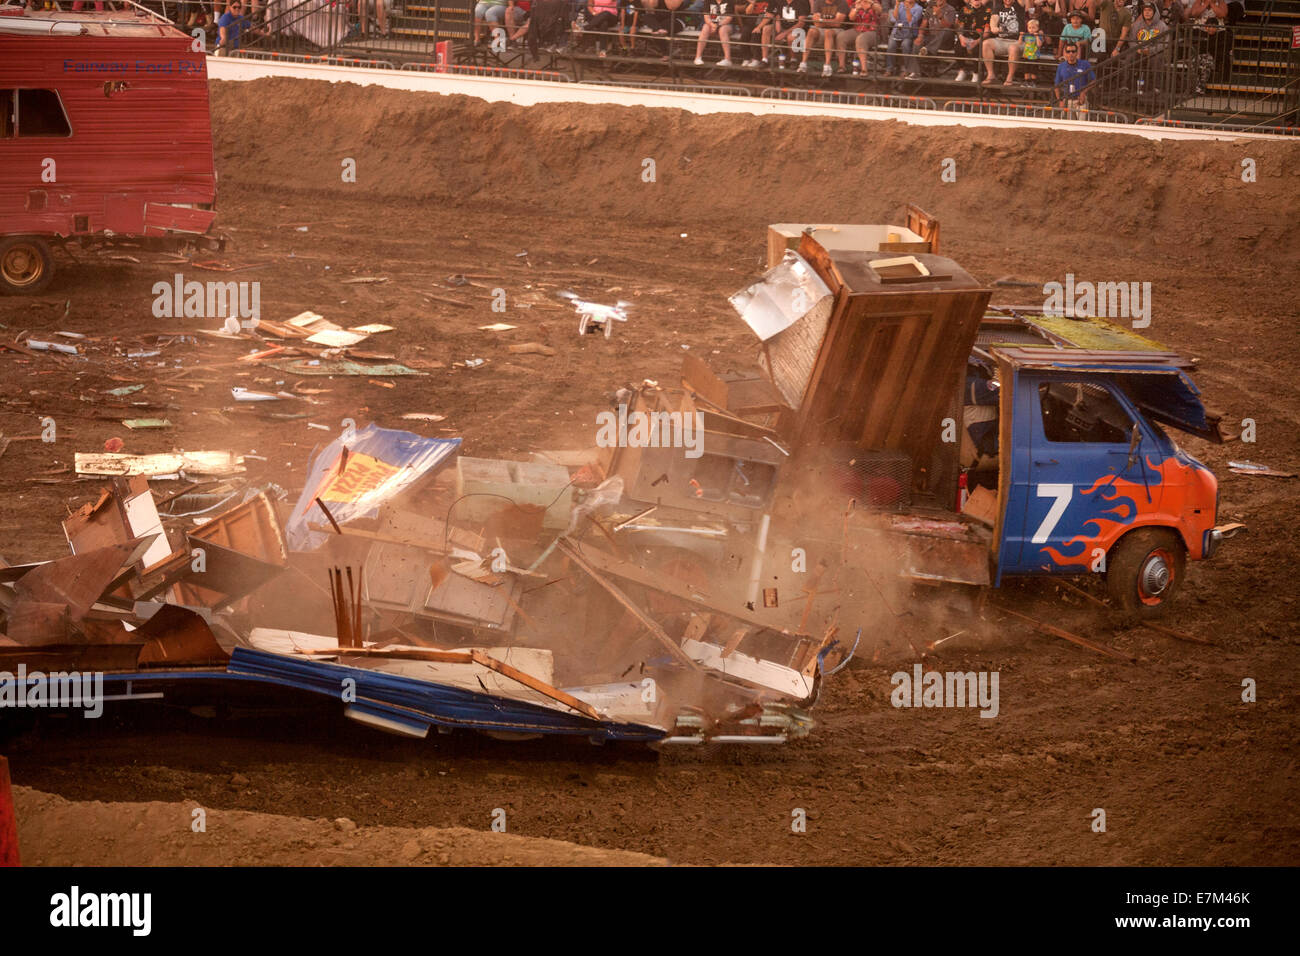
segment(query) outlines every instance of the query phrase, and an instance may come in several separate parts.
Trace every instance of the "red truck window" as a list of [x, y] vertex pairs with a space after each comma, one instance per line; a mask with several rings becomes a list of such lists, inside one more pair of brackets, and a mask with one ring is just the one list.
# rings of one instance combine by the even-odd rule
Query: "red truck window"
[[3, 112], [0, 116], [0, 138], [26, 137], [71, 137], [70, 124], [57, 91], [46, 89], [0, 89], [0, 102], [3, 106]]

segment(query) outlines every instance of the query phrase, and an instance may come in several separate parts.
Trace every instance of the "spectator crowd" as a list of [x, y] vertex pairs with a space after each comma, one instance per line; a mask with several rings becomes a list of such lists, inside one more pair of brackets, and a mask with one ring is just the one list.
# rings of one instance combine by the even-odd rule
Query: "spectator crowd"
[[482, 43], [485, 27], [504, 26], [507, 42], [527, 42], [531, 20], [546, 19], [543, 45], [562, 50], [591, 36], [597, 54], [604, 57], [614, 46], [626, 54], [655, 49], [655, 41], [682, 34], [695, 39], [694, 64], [704, 67], [709, 49], [715, 42], [722, 53], [715, 66], [808, 72], [817, 58], [822, 76], [871, 74], [916, 79], [943, 76], [978, 85], [1012, 87], [1037, 79], [1051, 82], [1060, 105], [1085, 105], [1087, 88], [1125, 49], [1158, 50], [1160, 37], [1178, 24], [1197, 24], [1204, 39], [1193, 52], [1199, 73], [1198, 92], [1212, 73], [1226, 66], [1226, 27], [1240, 22], [1246, 13], [1241, 0], [927, 0], [715, 0], [481, 0], [475, 9], [474, 40]]

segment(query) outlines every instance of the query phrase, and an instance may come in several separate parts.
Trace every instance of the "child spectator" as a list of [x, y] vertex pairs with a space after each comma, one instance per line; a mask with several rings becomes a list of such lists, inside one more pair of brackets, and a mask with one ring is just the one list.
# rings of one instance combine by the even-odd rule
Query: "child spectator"
[[1023, 52], [1023, 58], [1027, 61], [1035, 61], [1048, 52], [1047, 39], [1041, 28], [1040, 20], [1030, 19], [1028, 25], [1028, 30], [1024, 41]]
[[717, 65], [724, 68], [731, 67], [730, 48], [734, 17], [733, 0], [709, 0], [709, 4], [703, 18], [694, 62], [696, 66], [704, 65], [703, 52], [710, 39], [715, 35], [719, 36], [724, 56]]
[[1071, 43], [1063, 47], [1064, 61], [1058, 64], [1054, 86], [1056, 92], [1058, 108], [1086, 108], [1086, 87], [1097, 80], [1090, 62], [1085, 59], [1080, 59], [1078, 45]]
[[1091, 40], [1092, 34], [1091, 28], [1083, 22], [1084, 18], [1084, 11], [1077, 9], [1069, 11], [1069, 22], [1061, 31], [1060, 38], [1063, 50], [1067, 45], [1076, 46], [1081, 56], [1085, 55]]
[[813, 9], [812, 26], [808, 33], [801, 61], [798, 67], [798, 72], [807, 72], [808, 59], [812, 50], [820, 41], [824, 48], [825, 61], [822, 72], [824, 76], [830, 76], [833, 72], [832, 61], [836, 35], [848, 16], [848, 6], [846, 0], [816, 0]]

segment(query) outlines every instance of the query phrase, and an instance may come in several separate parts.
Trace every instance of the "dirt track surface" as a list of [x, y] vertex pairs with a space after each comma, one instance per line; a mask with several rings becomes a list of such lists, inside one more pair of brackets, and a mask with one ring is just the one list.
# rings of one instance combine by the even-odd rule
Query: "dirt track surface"
[[[75, 802], [27, 788], [17, 788], [14, 805], [21, 823], [19, 838], [25, 865], [66, 866], [173, 866], [196, 865], [218, 866], [429, 865], [635, 866], [662, 865], [663, 861], [641, 854], [574, 846], [558, 841], [516, 836], [502, 832], [424, 827], [361, 827], [344, 816], [333, 820], [289, 817], [277, 814], [206, 810], [192, 804]], [[86, 842], [88, 832], [102, 835], [99, 840]]]
[[[401, 428], [401, 412], [438, 411], [470, 456], [510, 456], [532, 448], [589, 446], [596, 413], [623, 382], [675, 379], [685, 344], [719, 367], [751, 361], [754, 342], [724, 299], [757, 276], [768, 221], [895, 222], [909, 200], [942, 218], [944, 251], [981, 279], [1151, 281], [1153, 337], [1201, 360], [1197, 384], [1228, 421], [1256, 420], [1257, 445], [1181, 442], [1220, 476], [1221, 517], [1251, 526], [1213, 561], [1194, 564], [1169, 625], [1214, 643], [1194, 645], [1120, 623], [1046, 580], [1013, 584], [992, 598], [1137, 656], [1130, 665], [1036, 634], [992, 616], [927, 659], [927, 669], [1000, 671], [1001, 714], [987, 721], [974, 710], [898, 710], [889, 705], [890, 674], [912, 663], [909, 624], [868, 635], [857, 661], [825, 686], [812, 738], [777, 750], [667, 755], [567, 742], [394, 741], [321, 714], [286, 726], [283, 720], [98, 722], [52, 721], [8, 744], [15, 783], [82, 801], [195, 801], [208, 808], [354, 820], [361, 825], [488, 828], [493, 807], [507, 809], [510, 832], [694, 863], [1293, 864], [1300, 853], [1297, 767], [1296, 481], [1234, 476], [1225, 462], [1246, 457], [1289, 471], [1300, 465], [1300, 334], [1295, 323], [1300, 220], [1297, 144], [1160, 144], [1126, 136], [914, 128], [893, 124], [703, 116], [612, 107], [545, 106], [527, 110], [466, 100], [283, 81], [213, 85], [222, 226], [235, 240], [226, 260], [259, 265], [231, 276], [145, 262], [66, 265], [52, 290], [35, 300], [0, 299], [0, 332], [69, 330], [122, 339], [203, 324], [151, 317], [152, 283], [172, 276], [261, 280], [263, 317], [282, 320], [309, 308], [345, 325], [381, 321], [399, 329], [370, 341], [402, 359], [446, 364], [388, 390], [362, 378], [326, 380], [309, 420], [336, 426], [345, 416]], [[163, 375], [154, 368], [0, 353], [0, 432], [34, 435], [44, 414], [59, 421], [59, 442], [15, 441], [0, 460], [0, 555], [34, 561], [67, 553], [58, 520], [96, 484], [29, 482], [119, 435], [133, 452], [224, 447], [268, 456], [249, 475], [297, 489], [309, 451], [326, 433], [231, 406], [228, 386], [288, 387], [295, 377], [230, 364], [230, 377], [191, 393], [150, 384], [140, 396], [174, 405], [168, 432], [132, 432], [97, 417], [100, 390]], [[611, 340], [576, 337], [576, 319], [552, 294], [566, 287], [599, 300], [629, 299], [633, 318]], [[168, 368], [234, 362], [245, 346], [204, 339], [165, 350]], [[548, 341], [558, 356], [510, 355], [507, 343]], [[452, 272], [485, 277], [453, 290], [441, 281]], [[940, 162], [957, 160], [958, 182], [940, 183]], [[491, 312], [492, 288], [506, 288], [509, 311]], [[340, 162], [357, 159], [358, 183], [341, 182]], [[1241, 702], [1241, 681], [1258, 681], [1258, 703]], [[793, 809], [808, 811], [807, 833], [791, 833]], [[1241, 182], [1242, 158], [1256, 160], [1258, 182]], [[349, 276], [388, 276], [385, 284], [343, 285]], [[656, 159], [657, 183], [642, 183], [643, 159]], [[1092, 833], [1093, 809], [1106, 809], [1107, 832]], [[520, 327], [501, 334], [476, 329], [499, 320]], [[479, 370], [451, 367], [471, 356], [489, 359]], [[462, 309], [420, 295], [468, 301]]]

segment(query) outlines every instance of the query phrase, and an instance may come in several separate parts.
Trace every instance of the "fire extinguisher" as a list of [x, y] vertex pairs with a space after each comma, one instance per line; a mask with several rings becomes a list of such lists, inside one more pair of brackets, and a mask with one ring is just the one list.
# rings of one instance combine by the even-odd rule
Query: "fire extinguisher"
[[966, 471], [962, 471], [959, 476], [956, 504], [956, 511], [959, 513], [963, 512], [966, 503], [969, 497], [968, 486], [968, 475]]

